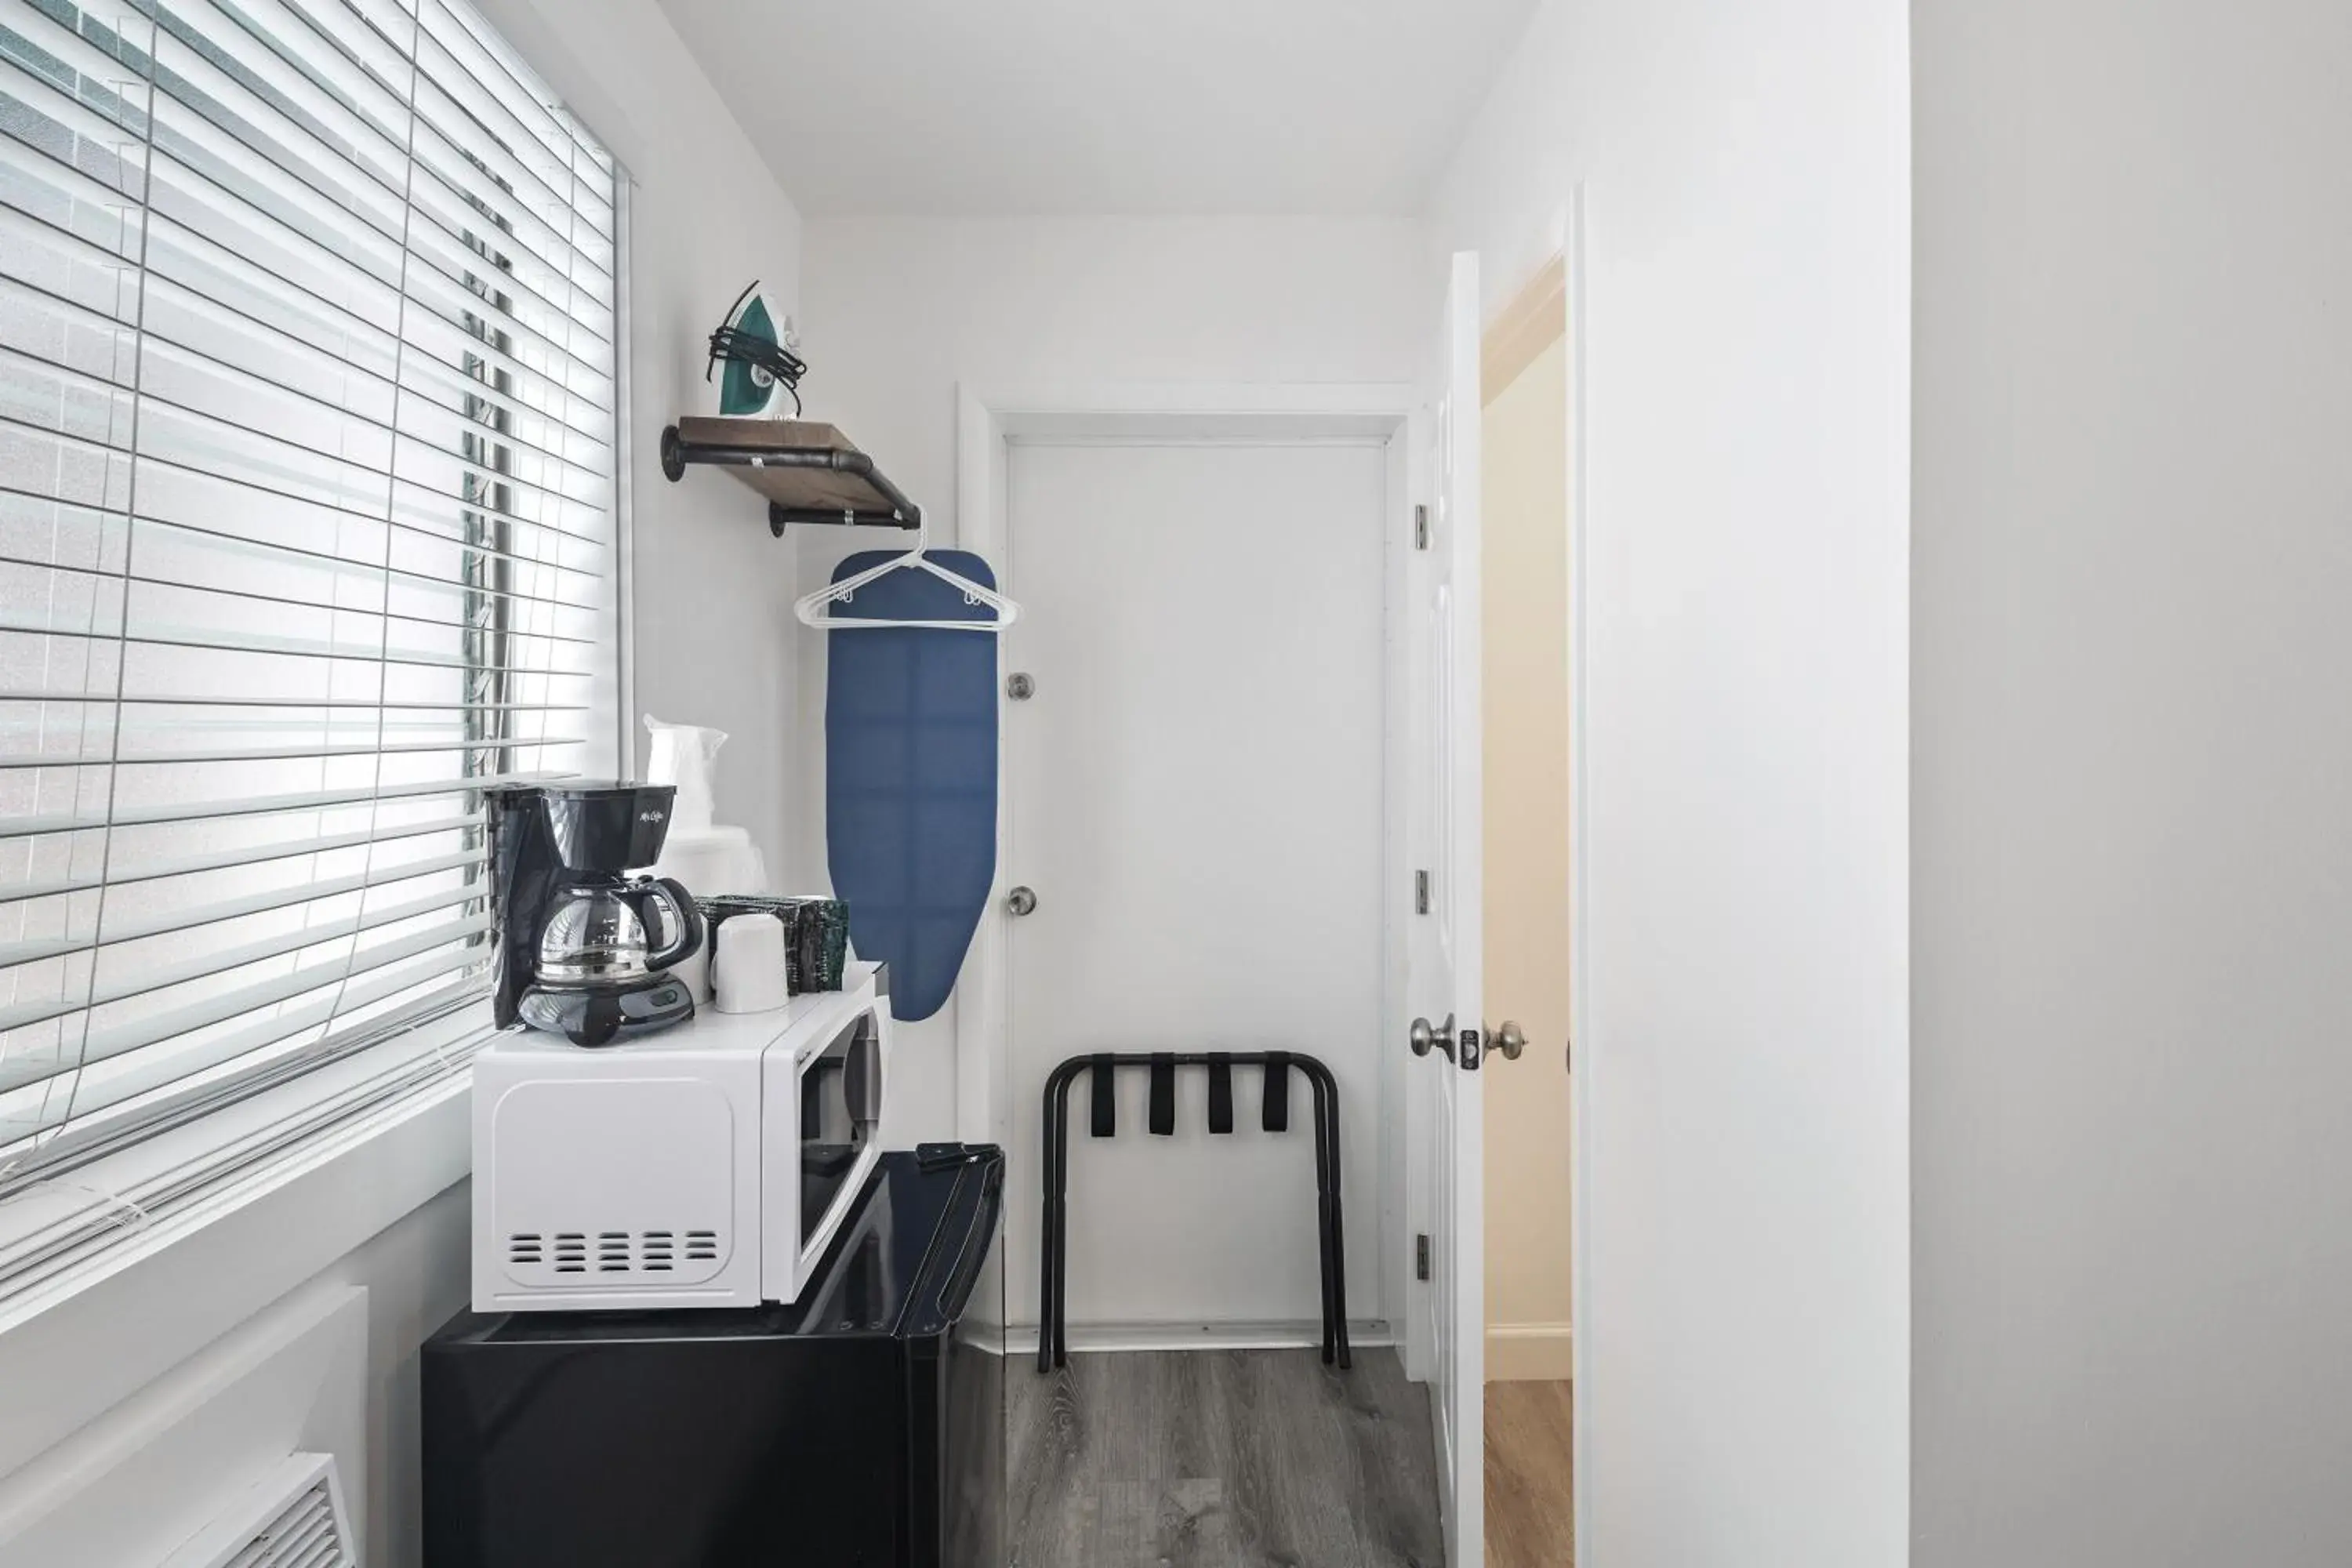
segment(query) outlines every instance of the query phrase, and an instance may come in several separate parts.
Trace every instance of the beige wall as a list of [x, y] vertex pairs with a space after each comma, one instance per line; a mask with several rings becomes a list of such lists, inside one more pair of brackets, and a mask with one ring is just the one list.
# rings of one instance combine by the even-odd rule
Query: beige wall
[[1485, 910], [1487, 1013], [1491, 1026], [1515, 1018], [1528, 1035], [1529, 1050], [1516, 1063], [1490, 1055], [1485, 1074], [1488, 1367], [1490, 1380], [1570, 1376], [1570, 1100], [1563, 1048], [1568, 1037], [1568, 566], [1566, 342], [1557, 336], [1485, 408]]

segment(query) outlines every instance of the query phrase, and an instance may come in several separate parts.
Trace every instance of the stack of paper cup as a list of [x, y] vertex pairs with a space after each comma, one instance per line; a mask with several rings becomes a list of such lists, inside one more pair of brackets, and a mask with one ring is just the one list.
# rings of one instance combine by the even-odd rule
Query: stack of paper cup
[[719, 1012], [731, 1014], [764, 1012], [784, 1006], [788, 997], [785, 961], [785, 931], [782, 922], [772, 913], [748, 912], [730, 916], [717, 928], [711, 969], [715, 1007]]

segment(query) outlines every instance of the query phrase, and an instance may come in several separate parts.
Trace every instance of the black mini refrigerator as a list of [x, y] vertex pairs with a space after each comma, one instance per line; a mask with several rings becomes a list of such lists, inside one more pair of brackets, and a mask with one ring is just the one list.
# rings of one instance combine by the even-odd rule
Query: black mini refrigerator
[[1005, 1161], [994, 1147], [929, 1146], [919, 1153], [887, 1153], [799, 1303], [749, 1310], [458, 1315], [424, 1345], [421, 1371], [425, 1563], [446, 1568], [1002, 1568], [1004, 1500], [1003, 1283], [997, 1251]]

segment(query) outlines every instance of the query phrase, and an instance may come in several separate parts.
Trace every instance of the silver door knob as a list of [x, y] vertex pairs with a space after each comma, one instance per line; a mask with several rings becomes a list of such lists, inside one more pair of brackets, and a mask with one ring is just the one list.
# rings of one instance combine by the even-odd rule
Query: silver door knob
[[1516, 1021], [1507, 1020], [1493, 1034], [1491, 1042], [1493, 1048], [1499, 1051], [1507, 1059], [1516, 1060], [1520, 1058], [1528, 1044], [1527, 1037], [1521, 1027]]
[[1032, 913], [1037, 906], [1037, 898], [1033, 889], [1026, 886], [1016, 886], [1010, 890], [1005, 900], [1008, 912], [1016, 917], [1024, 917]]
[[1426, 1058], [1434, 1047], [1451, 1060], [1454, 1058], [1455, 1020], [1454, 1015], [1448, 1014], [1442, 1025], [1433, 1026], [1426, 1017], [1415, 1017], [1409, 1027], [1409, 1045], [1415, 1057]]

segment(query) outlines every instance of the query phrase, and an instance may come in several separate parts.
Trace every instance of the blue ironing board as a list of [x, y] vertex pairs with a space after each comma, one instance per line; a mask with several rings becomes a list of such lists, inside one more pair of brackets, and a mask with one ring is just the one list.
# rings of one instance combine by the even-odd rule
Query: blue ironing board
[[[910, 628], [844, 630], [829, 634], [825, 716], [827, 851], [835, 893], [848, 904], [852, 940], [859, 958], [889, 963], [893, 1017], [916, 1021], [935, 1014], [951, 991], [994, 878], [997, 824], [998, 637], [956, 631]], [[927, 573], [895, 572], [861, 589], [838, 613], [873, 618], [990, 621], [995, 613]], [[968, 552], [930, 550], [927, 558], [992, 590], [996, 581], [984, 561]], [[853, 554], [835, 569], [835, 583], [880, 563], [896, 552]]]

